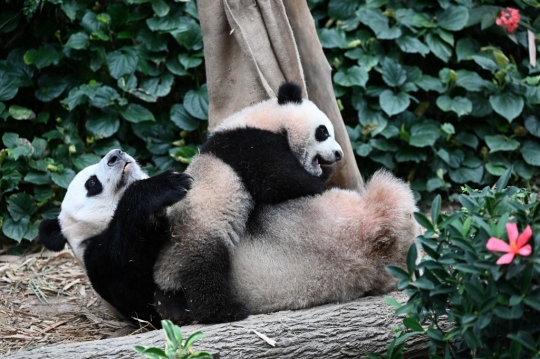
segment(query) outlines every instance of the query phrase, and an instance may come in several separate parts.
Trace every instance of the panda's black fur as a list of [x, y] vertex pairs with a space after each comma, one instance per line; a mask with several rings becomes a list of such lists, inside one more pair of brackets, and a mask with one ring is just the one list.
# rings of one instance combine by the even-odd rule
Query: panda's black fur
[[331, 174], [331, 169], [323, 166], [323, 176], [315, 177], [308, 173], [293, 154], [289, 145], [286, 131], [278, 133], [254, 128], [247, 127], [238, 129], [224, 131], [211, 136], [201, 149], [200, 154], [209, 153], [220, 159], [225, 163], [232, 167], [241, 179], [257, 204], [264, 203], [273, 204], [308, 195], [323, 193], [325, 183]]
[[[170, 224], [166, 215], [166, 208], [182, 199], [191, 185], [191, 180], [187, 175], [171, 171], [167, 171], [157, 176], [136, 181], [127, 187], [119, 202], [112, 219], [104, 231], [83, 241], [84, 253], [82, 260], [92, 286], [96, 292], [126, 318], [134, 317], [151, 322], [154, 326], [159, 327], [161, 318], [157, 313], [154, 304], [155, 284], [153, 278], [153, 265], [162, 246], [170, 237]], [[46, 219], [41, 222], [39, 230], [40, 241], [49, 249], [58, 251], [63, 249], [67, 240], [62, 234], [59, 219]], [[176, 303], [180, 307], [186, 300], [179, 296]]]

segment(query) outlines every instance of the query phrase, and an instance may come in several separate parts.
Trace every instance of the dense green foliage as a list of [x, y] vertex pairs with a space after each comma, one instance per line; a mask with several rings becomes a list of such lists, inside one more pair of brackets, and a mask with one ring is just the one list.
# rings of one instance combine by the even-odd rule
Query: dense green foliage
[[[56, 216], [66, 187], [77, 171], [95, 162], [111, 148], [119, 147], [135, 155], [151, 175], [173, 166], [182, 170], [205, 138], [208, 101], [205, 84], [201, 34], [195, 1], [131, 0], [112, 2], [81, 0], [8, 0], [0, 13], [0, 131], [2, 146], [0, 153], [0, 237], [18, 240], [36, 238], [38, 221]], [[540, 117], [535, 109], [540, 103], [540, 70], [529, 65], [526, 29], [540, 30], [539, 10], [531, 5], [537, 0], [511, 1], [479, 0], [365, 0], [310, 0], [309, 4], [317, 24], [321, 42], [334, 69], [335, 90], [363, 175], [369, 175], [376, 167], [385, 166], [409, 180], [417, 193], [427, 198], [433, 190], [453, 194], [463, 182], [473, 186], [487, 183], [513, 165], [511, 184], [535, 185], [540, 163]], [[502, 5], [522, 8], [522, 22], [512, 37], [493, 23]]]
[[[530, 66], [527, 38], [527, 27], [540, 34], [539, 1], [451, 0], [365, 0], [312, 0], [312, 13], [318, 21], [320, 40], [334, 69], [335, 94], [342, 104], [344, 117], [350, 126], [350, 137], [359, 159], [360, 169], [366, 174], [382, 164], [410, 181], [418, 192], [441, 190], [458, 191], [461, 184], [481, 185], [489, 183], [513, 165], [512, 183], [530, 184], [530, 180], [537, 178], [540, 164], [540, 110], [540, 66]], [[494, 21], [505, 5], [521, 9], [521, 22], [516, 32], [509, 37]]]
[[[397, 309], [396, 314], [408, 314], [403, 321], [405, 329], [389, 348], [386, 358], [399, 358], [404, 342], [412, 335], [428, 335], [431, 358], [540, 358], [540, 252], [540, 200], [536, 194], [514, 187], [505, 187], [510, 174], [509, 170], [499, 180], [494, 189], [487, 187], [480, 191], [465, 187], [465, 193], [458, 196], [463, 208], [450, 214], [440, 212], [441, 199], [438, 195], [433, 202], [430, 221], [422, 212], [414, 215], [427, 231], [417, 240], [427, 254], [420, 263], [416, 264], [417, 254], [416, 247], [412, 246], [408, 255], [407, 270], [395, 267], [388, 267], [389, 272], [401, 280], [397, 286], [410, 296], [408, 303], [402, 306], [395, 302]], [[528, 244], [532, 246], [532, 252], [527, 256], [516, 255], [509, 264], [496, 264], [501, 254], [487, 249], [486, 245], [491, 236], [508, 242], [506, 225], [509, 221], [517, 224], [521, 234], [528, 225], [532, 230], [532, 236]], [[377, 354], [372, 354], [370, 358], [382, 358]]]
[[208, 107], [203, 64], [202, 39], [195, 3], [135, 0], [108, 3], [74, 0], [9, 1], [0, 14], [0, 105], [0, 130], [4, 148], [0, 151], [0, 224], [4, 235], [17, 241], [36, 238], [38, 222], [43, 218], [55, 216], [66, 188], [77, 171], [95, 162], [111, 148], [121, 148], [137, 156], [151, 174], [172, 167], [183, 169], [195, 152], [196, 146], [204, 140]]

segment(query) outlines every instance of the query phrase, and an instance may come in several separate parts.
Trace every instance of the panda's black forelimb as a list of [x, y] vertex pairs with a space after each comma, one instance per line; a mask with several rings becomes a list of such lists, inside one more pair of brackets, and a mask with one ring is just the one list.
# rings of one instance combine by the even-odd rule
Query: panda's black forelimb
[[126, 317], [135, 317], [152, 322], [155, 326], [159, 326], [160, 317], [157, 313], [153, 304], [153, 297], [156, 287], [153, 278], [153, 267], [162, 246], [170, 237], [170, 225], [165, 213], [165, 208], [183, 199], [191, 185], [191, 179], [188, 175], [172, 171], [167, 171], [154, 177], [137, 181], [128, 186], [119, 202], [113, 218], [105, 231], [86, 240], [86, 249], [84, 253], [84, 261], [90, 281], [96, 292]]
[[40, 222], [38, 233], [40, 242], [48, 249], [57, 252], [63, 250], [67, 241], [66, 237], [62, 234], [60, 224], [57, 218], [53, 219], [44, 219]]
[[251, 127], [245, 127], [228, 131], [224, 131], [213, 134], [201, 148], [201, 153], [210, 153], [228, 164], [239, 176], [256, 203], [276, 204], [295, 198], [322, 193], [325, 188], [325, 183], [331, 173], [325, 170], [323, 175], [318, 177], [308, 173], [294, 154], [289, 145], [286, 130], [278, 133]]

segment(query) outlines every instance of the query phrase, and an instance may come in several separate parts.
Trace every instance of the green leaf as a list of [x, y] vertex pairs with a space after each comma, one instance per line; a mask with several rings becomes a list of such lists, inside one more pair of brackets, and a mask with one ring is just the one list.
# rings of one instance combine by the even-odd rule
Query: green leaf
[[190, 335], [186, 341], [184, 346], [186, 347], [184, 348], [190, 348], [195, 342], [204, 338], [205, 337], [203, 333], [201, 331], [197, 331]]
[[379, 98], [379, 103], [384, 112], [389, 116], [391, 116], [402, 112], [406, 110], [410, 103], [410, 98], [408, 94], [404, 92], [395, 93], [391, 90], [387, 89], [382, 92]]
[[435, 288], [435, 287], [434, 283], [430, 281], [427, 277], [422, 277], [418, 279], [415, 282], [411, 283], [414, 287], [415, 286], [420, 289], [431, 290]]
[[50, 184], [51, 180], [50, 175], [49, 173], [39, 172], [31, 170], [29, 170], [27, 174], [24, 178], [24, 181], [34, 184], [41, 185], [45, 185]]
[[24, 55], [24, 62], [28, 65], [32, 64], [40, 69], [44, 68], [53, 64], [57, 65], [63, 56], [62, 52], [57, 50], [55, 46], [48, 44], [46, 44], [38, 49], [32, 49], [27, 51]]
[[39, 89], [34, 93], [37, 99], [43, 102], [48, 102], [58, 97], [63, 93], [67, 86], [68, 82], [64, 77], [54, 74], [50, 74], [46, 73], [38, 79]]
[[94, 94], [90, 99], [90, 104], [98, 108], [103, 108], [109, 106], [114, 105], [115, 101], [120, 99], [118, 92], [113, 88], [109, 86], [99, 86], [96, 90]]
[[423, 56], [428, 55], [430, 51], [429, 47], [415, 37], [407, 36], [402, 36], [395, 40], [397, 44], [402, 51], [408, 53], [418, 53]]
[[169, 14], [170, 8], [168, 4], [165, 1], [161, 0], [153, 0], [152, 3], [152, 8], [156, 14], [160, 17], [163, 17]]
[[469, 37], [458, 40], [456, 44], [456, 53], [458, 62], [465, 60], [472, 60], [473, 55], [477, 54], [480, 50], [478, 43], [473, 39]]
[[191, 20], [188, 18], [180, 16], [176, 13], [169, 13], [169, 15], [164, 17], [151, 17], [146, 20], [146, 22], [151, 31], [156, 31], [171, 32], [181, 28], [185, 20]]
[[137, 66], [138, 61], [138, 57], [135, 51], [129, 48], [125, 47], [121, 49], [110, 53], [106, 57], [106, 62], [109, 69], [110, 73], [113, 78], [117, 79], [124, 75], [128, 75], [134, 72]]
[[524, 106], [524, 101], [522, 97], [511, 92], [506, 92], [499, 94], [494, 94], [489, 97], [489, 100], [492, 106], [494, 111], [505, 118], [510, 122], [521, 114]]
[[521, 147], [521, 153], [523, 158], [527, 164], [534, 166], [540, 166], [540, 155], [539, 157], [540, 149], [540, 144], [534, 141], [526, 140]]
[[319, 39], [323, 48], [345, 48], [349, 45], [345, 37], [345, 33], [341, 30], [336, 28], [332, 28], [328, 29], [324, 28], [318, 31]]
[[195, 57], [191, 57], [187, 54], [183, 53], [177, 56], [179, 61], [186, 70], [190, 68], [194, 68], [198, 66], [203, 62], [202, 58]]
[[433, 146], [439, 137], [440, 135], [440, 131], [439, 127], [435, 124], [430, 122], [421, 122], [415, 124], [411, 127], [409, 145], [416, 147], [422, 147]]
[[466, 6], [451, 6], [442, 13], [437, 16], [437, 24], [442, 28], [446, 30], [453, 31], [459, 31], [465, 27], [468, 21], [469, 17], [469, 12]]
[[183, 105], [186, 111], [192, 116], [198, 119], [203, 120], [208, 120], [208, 97], [206, 83], [197, 90], [192, 90], [188, 91], [184, 97]]
[[159, 97], [165, 97], [170, 93], [173, 81], [174, 81], [174, 77], [171, 73], [167, 73], [159, 77], [149, 78], [142, 81], [140, 87], [150, 94]]
[[19, 221], [15, 221], [11, 218], [6, 218], [3, 223], [2, 228], [3, 233], [8, 237], [20, 243], [29, 229], [29, 218], [25, 218]]
[[341, 71], [337, 72], [334, 76], [334, 81], [338, 84], [345, 87], [358, 86], [365, 87], [367, 80], [368, 82], [369, 76], [367, 70], [359, 66], [352, 66], [345, 72]]
[[190, 116], [185, 109], [183, 105], [179, 104], [171, 106], [170, 115], [171, 121], [177, 126], [182, 129], [188, 131], [193, 131], [199, 127], [199, 121]]
[[7, 208], [13, 220], [17, 222], [23, 219], [31, 216], [37, 212], [37, 207], [33, 197], [24, 192], [20, 192], [10, 196], [6, 199], [7, 204]]
[[413, 242], [410, 246], [407, 255], [406, 264], [407, 262], [407, 269], [410, 276], [412, 276], [414, 273], [416, 269], [416, 261], [418, 257], [417, 247], [415, 242]]
[[59, 172], [51, 172], [51, 178], [55, 184], [56, 183], [59, 186], [63, 188], [67, 189], [69, 185], [75, 176], [76, 174], [73, 170], [69, 168], [65, 168], [61, 173]]
[[120, 121], [115, 115], [107, 114], [101, 112], [97, 112], [91, 114], [86, 122], [86, 129], [92, 134], [100, 138], [106, 138], [111, 136], [115, 134], [118, 130], [120, 126]]
[[33, 111], [27, 108], [21, 106], [13, 105], [9, 107], [9, 113], [14, 119], [19, 120], [25, 120], [34, 119], [36, 115]]
[[436, 35], [429, 32], [425, 37], [426, 42], [428, 46], [431, 51], [436, 56], [444, 62], [447, 63], [452, 53], [451, 47], [443, 41]]
[[411, 275], [401, 268], [396, 266], [395, 266], [390, 265], [385, 267], [385, 270], [391, 274], [393, 276], [401, 280], [406, 280], [411, 279]]
[[423, 227], [431, 231], [434, 231], [435, 229], [433, 226], [433, 225], [429, 219], [423, 213], [419, 212], [415, 212], [414, 215], [415, 220]]
[[445, 87], [440, 79], [438, 78], [427, 75], [423, 75], [419, 80], [415, 82], [419, 87], [426, 91], [435, 91], [439, 93], [443, 93], [445, 91]]
[[83, 154], [81, 155], [76, 157], [72, 157], [72, 162], [76, 169], [80, 171], [81, 170], [89, 166], [97, 163], [100, 161], [101, 157], [98, 156], [93, 154]]
[[464, 70], [458, 70], [457, 73], [458, 76], [456, 81], [456, 85], [461, 87], [469, 91], [480, 91], [484, 89], [486, 81], [483, 79], [475, 72]]
[[131, 103], [126, 107], [120, 109], [119, 111], [122, 116], [127, 120], [134, 123], [137, 123], [145, 121], [155, 121], [154, 115], [146, 108], [140, 105]]
[[440, 211], [441, 207], [441, 196], [439, 195], [437, 195], [432, 202], [431, 209], [430, 214], [431, 212], [431, 219], [433, 223], [437, 223], [438, 221]]
[[330, 0], [328, 4], [328, 12], [329, 16], [339, 19], [346, 19], [357, 10], [359, 5], [356, 0]]
[[411, 318], [404, 318], [403, 323], [405, 326], [406, 327], [416, 332], [423, 332], [425, 331], [423, 327], [418, 323], [418, 321]]
[[7, 101], [13, 99], [16, 95], [18, 91], [18, 83], [17, 79], [7, 75], [4, 71], [0, 71], [0, 101]]
[[399, 87], [403, 85], [407, 79], [407, 74], [400, 64], [388, 58], [386, 58], [383, 63], [382, 68], [383, 79], [386, 84], [391, 87]]
[[519, 147], [519, 143], [517, 140], [508, 138], [502, 135], [493, 135], [491, 136], [485, 136], [485, 140], [487, 145], [490, 149], [490, 153], [501, 151], [513, 151]]
[[525, 126], [529, 133], [535, 136], [536, 137], [540, 137], [540, 120], [534, 115], [529, 115], [525, 120]]
[[8, 148], [12, 148], [17, 146], [18, 142], [19, 136], [17, 133], [7, 132], [2, 135], [2, 141], [4, 145]]
[[89, 37], [85, 32], [77, 32], [79, 33], [75, 33], [70, 36], [67, 42], [64, 46], [68, 48], [72, 48], [78, 50], [85, 49], [89, 46], [90, 42]]
[[169, 356], [161, 349], [152, 347], [140, 346], [134, 346], [134, 350], [139, 353], [147, 357], [148, 358], [154, 359], [165, 358], [169, 358]]
[[447, 95], [442, 95], [438, 97], [436, 102], [438, 107], [442, 110], [446, 112], [452, 111], [456, 113], [460, 117], [464, 115], [469, 114], [472, 110], [472, 104], [470, 100], [466, 98], [457, 96], [459, 97], [452, 98]]
[[202, 34], [201, 29], [199, 25], [194, 19], [186, 17], [181, 17], [181, 24], [174, 29], [176, 30], [169, 32], [175, 39], [179, 45], [183, 46], [187, 49], [196, 51], [202, 49]]
[[484, 172], [484, 166], [478, 166], [480, 167], [473, 168], [465, 167], [461, 167], [457, 169], [449, 169], [449, 173], [451, 180], [455, 182], [460, 184], [470, 182], [481, 183]]

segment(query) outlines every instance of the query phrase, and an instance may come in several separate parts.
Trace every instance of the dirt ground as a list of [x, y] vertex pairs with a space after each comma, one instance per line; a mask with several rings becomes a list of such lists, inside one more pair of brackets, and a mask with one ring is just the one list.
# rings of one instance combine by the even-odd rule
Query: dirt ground
[[11, 354], [18, 351], [34, 349], [43, 346], [108, 338], [134, 334], [149, 330], [148, 324], [141, 322], [138, 327], [129, 322], [115, 318], [93, 291], [83, 271], [69, 250], [57, 253], [47, 251], [20, 256], [0, 255], [0, 356]]

